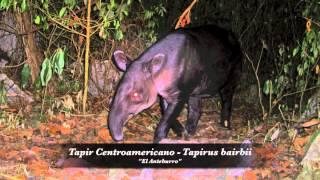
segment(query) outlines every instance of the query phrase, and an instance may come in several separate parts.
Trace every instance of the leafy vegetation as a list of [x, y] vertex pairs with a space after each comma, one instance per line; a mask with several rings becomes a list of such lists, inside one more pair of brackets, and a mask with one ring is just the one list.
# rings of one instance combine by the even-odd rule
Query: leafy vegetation
[[60, 48], [56, 50], [56, 52], [49, 58], [45, 58], [45, 60], [43, 61], [41, 70], [40, 75], [42, 86], [47, 86], [52, 77], [54, 71], [59, 77], [61, 77], [63, 70], [65, 62], [65, 51]]
[[139, 35], [139, 37], [146, 40], [147, 42], [146, 46], [150, 46], [151, 45], [156, 41], [158, 36], [157, 30], [159, 27], [158, 19], [159, 21], [159, 19], [164, 17], [167, 11], [166, 10], [163, 3], [160, 1], [158, 1], [158, 3], [151, 6], [147, 8], [143, 7], [144, 10], [143, 15], [143, 19], [146, 23], [145, 27], [144, 25], [145, 30], [140, 32]]
[[29, 6], [28, 1], [29, 0], [1, 0], [0, 3], [0, 10], [9, 10], [11, 7], [14, 11], [17, 10], [18, 8], [23, 12], [27, 11]]
[[[279, 45], [279, 52], [275, 71], [272, 71], [272, 79], [266, 80], [263, 88], [263, 92], [270, 97], [269, 100], [269, 104], [270, 113], [273, 108], [278, 106], [278, 108], [285, 111], [299, 109], [298, 116], [305, 110], [307, 103], [306, 98], [310, 96], [306, 96], [310, 91], [313, 92], [320, 87], [319, 71], [320, 33], [320, 29], [319, 22], [320, 22], [318, 9], [320, 8], [320, 4], [315, 0], [308, 2], [302, 14], [306, 22], [306, 29], [302, 39], [297, 40], [297, 46], [291, 48], [283, 44]], [[288, 103], [288, 100], [283, 102], [283, 98], [287, 97], [292, 95], [293, 103]]]
[[0, 105], [6, 104], [7, 102], [6, 90], [4, 84], [4, 82], [2, 81], [0, 81]]

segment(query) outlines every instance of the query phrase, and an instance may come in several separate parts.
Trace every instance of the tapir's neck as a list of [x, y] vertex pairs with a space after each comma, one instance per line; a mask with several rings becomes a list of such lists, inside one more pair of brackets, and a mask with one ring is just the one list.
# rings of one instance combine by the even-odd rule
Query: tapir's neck
[[173, 33], [166, 36], [162, 39], [158, 41], [158, 42], [151, 46], [146, 50], [138, 57], [136, 61], [142, 63], [150, 61], [155, 55], [161, 53], [165, 55], [169, 58], [175, 58], [178, 54], [180, 50], [183, 50], [183, 48], [185, 41], [186, 38], [185, 35], [181, 34], [177, 32], [178, 33]]

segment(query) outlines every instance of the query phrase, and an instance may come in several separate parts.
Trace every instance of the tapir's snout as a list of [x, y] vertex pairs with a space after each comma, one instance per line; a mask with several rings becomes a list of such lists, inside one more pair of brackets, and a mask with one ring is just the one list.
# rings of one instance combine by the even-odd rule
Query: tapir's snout
[[112, 139], [117, 142], [124, 140], [123, 139], [123, 133], [121, 132], [117, 133], [111, 133]]
[[123, 115], [119, 114], [116, 114], [114, 110], [111, 110], [108, 120], [108, 125], [112, 139], [115, 141], [122, 141], [123, 139], [123, 129], [124, 123], [127, 119], [128, 118]]

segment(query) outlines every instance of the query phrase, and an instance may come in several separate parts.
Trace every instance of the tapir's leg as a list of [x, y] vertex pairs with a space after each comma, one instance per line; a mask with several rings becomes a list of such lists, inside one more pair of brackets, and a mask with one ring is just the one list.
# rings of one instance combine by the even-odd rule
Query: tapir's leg
[[175, 101], [171, 103], [168, 103], [168, 105], [165, 112], [160, 121], [156, 129], [154, 138], [154, 142], [159, 142], [161, 139], [166, 138], [170, 127], [173, 125], [171, 124], [175, 122], [173, 121], [177, 121], [176, 119], [183, 108], [184, 102]]
[[[171, 127], [174, 132], [178, 137], [182, 137], [183, 131], [184, 133], [184, 128], [181, 124], [176, 118], [172, 123], [170, 127]], [[162, 116], [164, 116], [165, 112], [166, 108], [167, 109], [168, 104], [161, 96], [160, 99], [160, 103]]]
[[232, 101], [234, 89], [225, 87], [225, 88], [222, 89], [219, 94], [220, 94], [222, 107], [221, 112], [221, 118], [220, 122], [221, 126], [226, 127], [226, 128], [231, 129], [231, 123], [230, 121], [231, 117]]
[[[236, 67], [231, 73], [229, 77], [228, 83], [221, 89], [219, 93], [221, 98], [222, 106], [221, 113], [221, 117], [220, 124], [224, 127], [231, 129], [231, 125], [230, 118], [231, 120], [232, 102], [233, 96], [235, 89], [238, 84], [240, 76], [241, 70], [241, 68], [240, 67]], [[238, 64], [238, 66], [241, 66], [241, 64]]]
[[193, 135], [195, 134], [197, 125], [200, 117], [201, 109], [201, 98], [199, 97], [189, 97], [188, 106], [188, 116], [186, 124], [186, 128], [188, 135]]

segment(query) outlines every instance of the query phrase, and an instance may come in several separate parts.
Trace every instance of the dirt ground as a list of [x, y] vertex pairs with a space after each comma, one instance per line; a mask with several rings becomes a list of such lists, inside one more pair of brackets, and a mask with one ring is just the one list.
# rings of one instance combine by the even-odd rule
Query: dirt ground
[[[66, 115], [62, 113], [50, 116], [46, 122], [39, 123], [36, 128], [10, 128], [7, 126], [0, 126], [0, 177], [7, 179], [118, 179], [280, 179], [285, 178], [294, 179], [302, 168], [298, 165], [303, 155], [303, 147], [305, 138], [293, 144], [281, 131], [272, 142], [265, 142], [265, 138], [268, 133], [274, 126], [274, 124], [266, 125], [258, 125], [250, 124], [240, 109], [235, 109], [233, 113], [233, 130], [228, 130], [219, 127], [219, 113], [208, 109], [204, 108], [195, 136], [188, 140], [182, 138], [178, 138], [170, 131], [169, 137], [161, 142], [168, 143], [241, 143], [247, 141], [254, 143], [259, 143], [263, 145], [254, 150], [257, 155], [257, 164], [260, 168], [239, 168], [227, 169], [223, 168], [213, 169], [188, 169], [184, 168], [172, 169], [118, 169], [76, 168], [82, 162], [75, 160], [64, 159], [60, 148], [57, 148], [56, 144], [75, 143], [111, 143], [113, 142], [107, 129], [102, 127], [106, 125], [107, 119], [107, 112], [102, 112], [90, 115]], [[125, 138], [124, 143], [152, 143], [154, 130], [160, 117], [160, 113], [157, 106], [136, 116], [128, 122], [124, 130]], [[178, 119], [183, 122], [186, 116], [186, 111], [183, 111]]]

